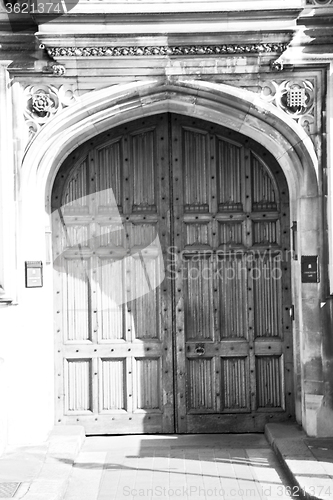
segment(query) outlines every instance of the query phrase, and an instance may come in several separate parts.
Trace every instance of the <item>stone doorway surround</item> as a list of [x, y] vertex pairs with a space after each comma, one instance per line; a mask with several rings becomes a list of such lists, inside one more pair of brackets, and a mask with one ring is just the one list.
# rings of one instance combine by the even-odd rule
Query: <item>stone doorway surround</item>
[[[45, 245], [45, 228], [50, 227], [50, 196], [55, 176], [63, 161], [76, 147], [90, 138], [113, 127], [140, 117], [166, 112], [178, 113], [199, 118], [219, 124], [246, 135], [259, 143], [272, 153], [281, 166], [288, 182], [290, 197], [290, 220], [297, 223], [297, 232], [294, 237], [298, 259], [292, 259], [292, 300], [294, 307], [294, 372], [296, 418], [309, 435], [328, 434], [332, 433], [333, 410], [327, 406], [322, 385], [323, 376], [322, 345], [322, 329], [320, 311], [320, 298], [325, 292], [323, 285], [327, 280], [322, 267], [321, 283], [302, 284], [300, 273], [300, 255], [319, 255], [319, 261], [322, 266], [323, 233], [322, 226], [321, 197], [318, 186], [318, 163], [313, 144], [303, 128], [271, 104], [265, 102], [257, 95], [249, 91], [225, 85], [191, 79], [171, 78], [159, 78], [141, 82], [119, 85], [87, 93], [74, 104], [46, 124], [32, 142], [25, 155], [22, 167], [21, 189], [22, 239], [25, 243], [25, 253], [33, 252], [37, 245]], [[49, 301], [52, 302], [52, 270], [50, 265], [44, 272], [49, 284], [43, 289]], [[50, 316], [50, 327], [54, 320]]]

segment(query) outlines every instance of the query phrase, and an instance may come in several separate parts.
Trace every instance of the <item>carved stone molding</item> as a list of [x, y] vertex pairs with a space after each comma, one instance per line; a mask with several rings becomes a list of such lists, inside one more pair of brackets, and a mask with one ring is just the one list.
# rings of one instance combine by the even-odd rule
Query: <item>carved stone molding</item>
[[110, 57], [133, 56], [188, 56], [199, 55], [197, 56], [212, 55], [245, 54], [256, 53], [278, 53], [280, 54], [286, 50], [288, 44], [282, 43], [261, 43], [259, 44], [235, 45], [234, 44], [212, 45], [169, 46], [127, 46], [129, 47], [113, 46], [79, 47], [55, 47], [46, 49], [48, 53], [52, 58], [65, 57]]
[[286, 113], [303, 127], [310, 137], [316, 132], [315, 107], [315, 94], [314, 83], [309, 80], [302, 80], [296, 79], [294, 80], [290, 80], [265, 82], [262, 86], [261, 91], [261, 97], [262, 99], [275, 105]]
[[24, 92], [26, 103], [24, 115], [29, 131], [29, 142], [38, 131], [49, 119], [58, 114], [61, 110], [77, 101], [76, 93], [71, 85], [63, 85], [58, 88], [52, 85], [33, 85], [25, 88]]

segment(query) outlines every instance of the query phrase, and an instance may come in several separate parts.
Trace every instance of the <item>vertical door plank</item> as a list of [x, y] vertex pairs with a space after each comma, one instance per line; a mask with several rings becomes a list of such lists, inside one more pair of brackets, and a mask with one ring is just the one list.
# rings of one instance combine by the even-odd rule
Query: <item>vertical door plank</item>
[[170, 138], [171, 158], [172, 191], [173, 195], [172, 203], [173, 215], [174, 249], [175, 261], [173, 286], [174, 294], [174, 358], [176, 363], [174, 372], [175, 380], [175, 400], [176, 432], [183, 433], [187, 431], [186, 424], [187, 403], [186, 400], [186, 369], [185, 346], [184, 290], [183, 275], [183, 255], [180, 253], [184, 245], [183, 217], [184, 207], [184, 185], [187, 180], [183, 177], [182, 166], [182, 146], [183, 142], [182, 131], [179, 121], [179, 117], [171, 116], [171, 136]]

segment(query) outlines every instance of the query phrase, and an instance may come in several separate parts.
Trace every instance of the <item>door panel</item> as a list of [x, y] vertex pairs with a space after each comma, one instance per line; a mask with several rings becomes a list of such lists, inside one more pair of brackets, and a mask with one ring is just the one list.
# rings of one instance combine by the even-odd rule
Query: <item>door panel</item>
[[166, 115], [160, 117], [118, 128], [116, 134], [107, 133], [94, 139], [70, 156], [56, 179], [53, 195], [55, 258], [57, 286], [57, 358], [58, 422], [84, 424], [87, 433], [102, 433], [173, 432], [173, 381], [172, 366], [171, 315], [171, 284], [166, 279], [160, 287], [164, 275], [163, 250], [170, 246], [170, 233], [167, 228], [169, 205], [168, 124]]
[[174, 239], [177, 252], [175, 295], [177, 391], [177, 419], [179, 432], [260, 431], [267, 421], [282, 420], [293, 413], [291, 398], [289, 373], [291, 360], [291, 340], [289, 310], [289, 235], [287, 187], [278, 166], [277, 174], [281, 177], [279, 186], [265, 163], [251, 147], [252, 143], [238, 135], [201, 121], [175, 115], [171, 118], [172, 172], [174, 199]]
[[90, 140], [69, 156], [57, 175], [52, 196], [56, 294], [57, 422], [84, 424], [87, 433], [222, 432], [262, 431], [266, 422], [284, 420], [293, 414], [291, 369], [292, 363], [292, 344], [289, 311], [290, 302], [289, 221], [288, 189], [281, 169], [270, 155], [249, 139], [217, 125], [179, 115], [162, 114], [126, 124]]

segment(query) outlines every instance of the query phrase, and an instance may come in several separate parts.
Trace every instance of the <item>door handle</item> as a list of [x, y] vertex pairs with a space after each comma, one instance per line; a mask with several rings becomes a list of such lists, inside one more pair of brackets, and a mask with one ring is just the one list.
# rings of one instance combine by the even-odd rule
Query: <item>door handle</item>
[[195, 353], [199, 355], [201, 355], [205, 354], [205, 345], [202, 343], [197, 343], [199, 344], [195, 344]]

